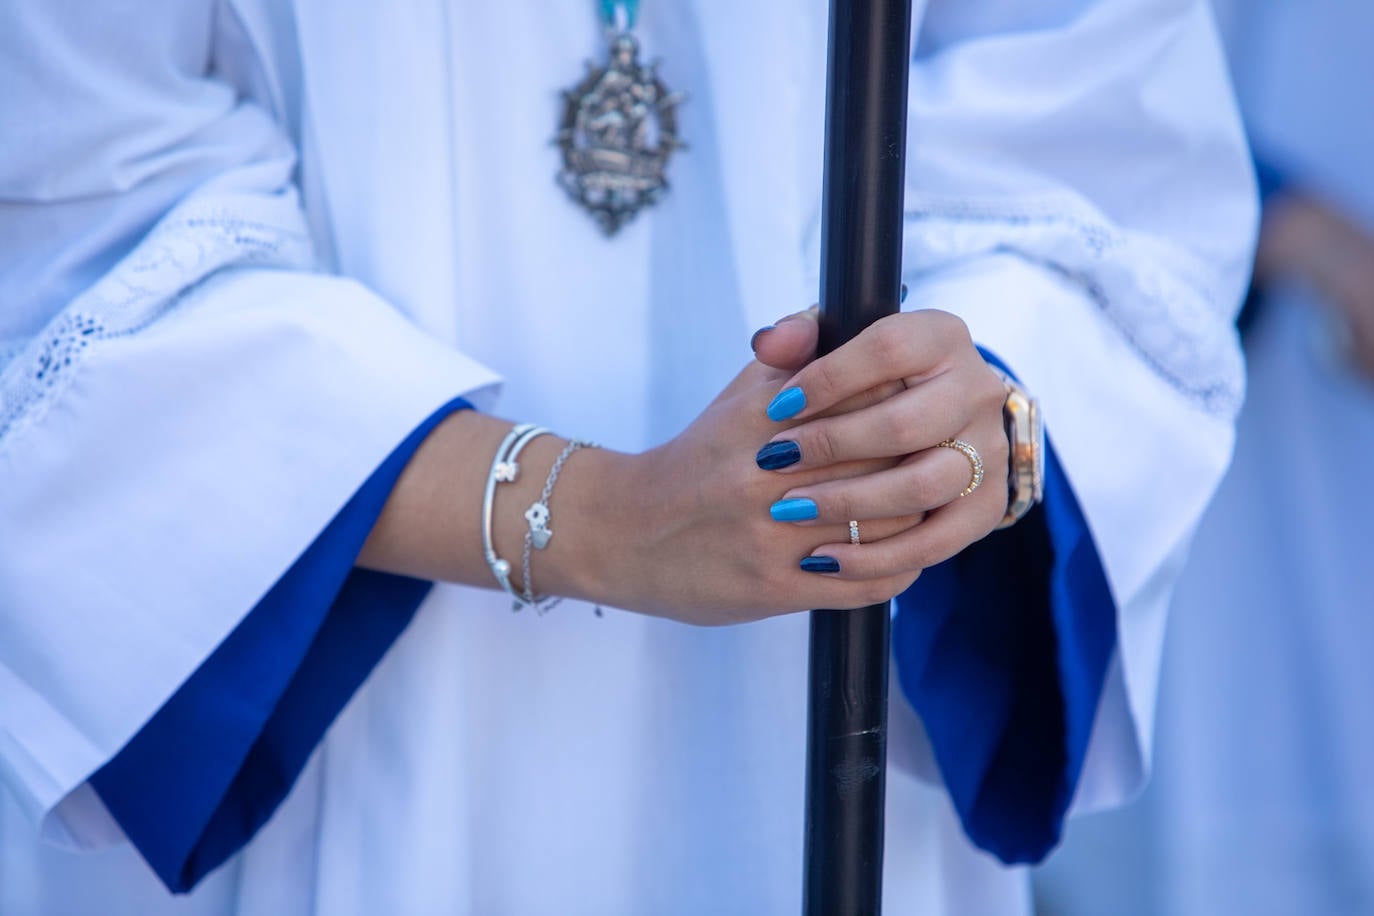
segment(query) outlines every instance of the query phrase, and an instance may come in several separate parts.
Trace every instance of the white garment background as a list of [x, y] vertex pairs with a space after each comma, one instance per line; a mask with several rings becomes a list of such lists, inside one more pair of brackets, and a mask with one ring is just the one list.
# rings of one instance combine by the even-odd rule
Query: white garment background
[[[61, 771], [47, 784], [6, 771], [15, 798], [1, 812], [0, 911], [59, 913], [792, 913], [799, 909], [806, 619], [800, 616], [725, 630], [702, 630], [567, 602], [550, 616], [514, 615], [491, 591], [441, 586], [340, 718], [284, 806], [249, 848], [184, 900], [169, 901], [129, 848], [77, 854], [36, 843], [34, 818], [75, 842], [95, 843], [99, 810], [78, 783], [125, 739], [252, 604], [209, 596], [215, 620], [170, 662], [144, 673], [117, 651], [73, 677], [71, 707], [105, 729], [81, 748], [22, 745]], [[303, 0], [292, 8], [247, 2], [216, 6], [228, 77], [286, 124], [302, 146], [305, 213], [321, 255], [423, 329], [506, 378], [498, 412], [633, 450], [677, 432], [747, 358], [748, 332], [814, 300], [825, 35], [824, 12], [792, 3], [645, 3], [640, 35], [672, 86], [690, 91], [681, 126], [692, 148], [672, 162], [673, 193], [609, 243], [554, 185], [557, 96], [604, 41], [587, 4], [414, 3], [349, 7]], [[907, 247], [910, 306], [953, 310], [1037, 392], [1107, 563], [1125, 649], [1109, 680], [1079, 801], [1110, 804], [1142, 778], [1162, 609], [1188, 534], [1227, 458], [1239, 374], [1227, 325], [1242, 284], [1254, 214], [1242, 146], [1206, 14], [1194, 2], [1064, 3], [971, 10], [938, 2], [923, 18], [913, 85]], [[360, 434], [342, 417], [310, 441], [349, 454], [349, 464], [302, 455], [336, 471], [279, 543], [245, 551], [242, 589], [265, 589], [361, 472], [387, 450], [387, 431], [492, 378], [485, 370], [406, 341], [359, 286], [297, 272], [238, 271], [222, 275], [197, 293], [231, 313], [251, 300], [304, 309], [306, 355], [326, 327], [349, 360], [376, 334], [390, 334], [380, 363], [408, 367], [392, 396], [405, 406]], [[887, 912], [1016, 914], [1027, 909], [1026, 877], [968, 846], [940, 789], [915, 777], [930, 764], [910, 709], [894, 704], [894, 767], [889, 777]], [[70, 451], [57, 417], [75, 422], [96, 402], [147, 441], [118, 395], [130, 364], [161, 372], [153, 356], [105, 367], [92, 352], [64, 396], [5, 453], [41, 478], [36, 443]], [[150, 326], [205, 346], [193, 299]], [[129, 677], [142, 693], [116, 709], [100, 695], [105, 678]], [[246, 460], [222, 484], [250, 491], [272, 469]], [[260, 420], [238, 411], [248, 443], [280, 420], [265, 397]], [[222, 538], [250, 540], [228, 497], [216, 518]], [[15, 619], [59, 645], [71, 636], [33, 611]], [[41, 529], [31, 554], [56, 553], [66, 530], [56, 520]], [[1179, 479], [1163, 499], [1121, 480]], [[150, 620], [185, 612], [141, 594]], [[118, 519], [94, 517], [92, 540], [115, 536]], [[169, 536], [147, 542], [173, 558], [186, 549]], [[112, 569], [114, 579], [158, 573], [147, 565]], [[164, 464], [197, 445], [172, 438]], [[289, 358], [271, 379], [290, 387]]]
[[[1349, 916], [1374, 913], [1374, 732], [1367, 709], [1374, 685], [1368, 653], [1374, 642], [1374, 570], [1369, 561], [1374, 494], [1362, 480], [1364, 459], [1374, 448], [1374, 387], [1338, 356], [1329, 305], [1290, 283], [1269, 290], [1247, 344], [1250, 390], [1239, 425], [1235, 460], [1201, 526], [1174, 601], [1161, 681], [1156, 776], [1141, 800], [1124, 810], [1085, 821], [1039, 879], [1054, 916], [1097, 914], [1195, 916], [1218, 914]], [[1319, 0], [1305, 3], [1219, 4], [1241, 104], [1259, 151], [1297, 188], [1322, 196], [1374, 233], [1374, 122], [1368, 112], [1374, 69], [1367, 47], [1374, 30], [1374, 8], [1357, 0]]]

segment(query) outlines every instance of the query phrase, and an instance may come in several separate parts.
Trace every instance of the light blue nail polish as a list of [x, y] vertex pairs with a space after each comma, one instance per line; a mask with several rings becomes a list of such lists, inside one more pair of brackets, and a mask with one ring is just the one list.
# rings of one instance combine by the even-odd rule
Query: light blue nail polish
[[768, 405], [767, 414], [770, 419], [776, 422], [786, 420], [794, 416], [806, 407], [806, 398], [804, 392], [798, 387], [790, 387], [780, 392]]
[[817, 504], [809, 498], [789, 498], [777, 501], [770, 508], [770, 515], [775, 521], [784, 522], [794, 522], [810, 520], [817, 518], [818, 512]]

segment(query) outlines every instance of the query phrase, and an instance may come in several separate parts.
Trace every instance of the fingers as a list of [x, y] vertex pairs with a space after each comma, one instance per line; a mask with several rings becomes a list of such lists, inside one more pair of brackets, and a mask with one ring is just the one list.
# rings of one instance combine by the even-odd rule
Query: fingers
[[975, 415], [993, 408], [1000, 412], [1002, 390], [990, 373], [986, 391], [970, 392], [966, 378], [950, 372], [913, 389], [904, 390], [870, 406], [837, 415], [819, 417], [774, 436], [755, 459], [768, 470], [794, 472], [862, 458], [903, 456], [926, 449], [966, 428]]
[[[875, 405], [907, 390], [905, 386], [899, 381], [890, 381], [860, 393], [838, 404], [818, 416], [832, 416], [839, 415]], [[786, 438], [780, 435], [774, 438]]]
[[[756, 464], [786, 487], [769, 509], [774, 522], [791, 530], [780, 537], [763, 535], [771, 544], [768, 566], [794, 555], [802, 580], [832, 582], [838, 587], [829, 606], [844, 607], [875, 603], [905, 588], [924, 568], [949, 558], [993, 530], [1006, 507], [1007, 442], [1001, 419], [1006, 388], [973, 346], [963, 321], [944, 313], [925, 311], [885, 318], [830, 355], [809, 362], [776, 387], [766, 413], [770, 422], [787, 424], [756, 455]], [[818, 328], [814, 314], [802, 313], [758, 334], [753, 343], [760, 362], [772, 371], [807, 360], [814, 349]], [[981, 460], [984, 485], [965, 495], [974, 478], [974, 458], [938, 444], [949, 438], [970, 442]], [[852, 543], [849, 521], [858, 520], [858, 543]], [[815, 598], [817, 590], [804, 587], [795, 594]]]
[[[1009, 494], [1005, 485], [1008, 457], [1005, 433], [996, 423], [987, 422], [961, 435], [978, 453], [983, 472], [981, 482], [969, 493], [975, 474], [973, 459], [955, 447], [939, 446], [926, 449], [891, 467], [852, 477], [815, 482], [789, 490], [779, 502], [786, 506], [809, 506], [808, 520], [796, 519], [798, 527], [811, 530], [824, 541], [799, 562], [804, 570], [847, 580], [879, 580], [900, 575], [913, 575], [952, 556], [993, 530], [1005, 511]], [[848, 520], [858, 520], [860, 544], [852, 544]]]
[[768, 415], [775, 421], [810, 418], [855, 395], [889, 381], [905, 380], [909, 386], [937, 374], [951, 355], [974, 351], [966, 326], [954, 316], [933, 309], [884, 317], [835, 351], [808, 364], [794, 375], [770, 406]]
[[[869, 519], [860, 523], [860, 536], [864, 543], [879, 541], [891, 537], [907, 530], [923, 520], [924, 514], [911, 514], [911, 515]], [[847, 520], [840, 523], [813, 524], [797, 523], [799, 528], [804, 532], [799, 539], [804, 549], [808, 551], [812, 550], [818, 545], [850, 540], [850, 529]]]
[[[971, 464], [964, 454], [953, 449], [936, 447], [927, 449], [909, 457], [892, 469], [846, 480], [835, 480], [793, 489], [784, 494], [784, 499], [807, 499], [817, 506], [816, 524], [845, 524], [852, 519], [863, 520], [864, 540], [871, 541], [890, 536], [880, 529], [871, 527], [873, 520], [918, 516], [951, 502], [970, 485], [972, 477]], [[992, 477], [985, 469], [985, 481]]]
[[751, 345], [759, 362], [771, 367], [793, 373], [815, 357], [818, 339], [818, 307], [814, 307], [783, 318], [775, 325], [760, 329], [751, 340]]
[[923, 521], [897, 534], [879, 541], [854, 545], [845, 540], [819, 546], [812, 553], [811, 558], [828, 558], [833, 568], [820, 573], [847, 580], [881, 580], [897, 575], [914, 574], [945, 561], [991, 532], [1002, 514], [991, 509], [992, 499], [973, 502], [976, 492], [968, 497], [955, 501], [925, 516]]

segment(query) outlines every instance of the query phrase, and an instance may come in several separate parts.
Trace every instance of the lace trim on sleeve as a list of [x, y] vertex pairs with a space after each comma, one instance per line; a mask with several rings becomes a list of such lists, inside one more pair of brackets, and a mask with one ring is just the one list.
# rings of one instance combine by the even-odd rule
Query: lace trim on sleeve
[[275, 196], [235, 195], [191, 200], [169, 213], [126, 258], [56, 315], [43, 330], [22, 344], [0, 344], [0, 451], [7, 447], [23, 427], [37, 422], [70, 382], [90, 347], [99, 341], [139, 332], [176, 306], [185, 292], [223, 267], [249, 265], [307, 269], [314, 265], [313, 249], [294, 192]]
[[1243, 265], [1207, 266], [1189, 253], [1155, 237], [1121, 230], [1078, 198], [1063, 194], [1008, 201], [978, 201], [909, 194], [905, 209], [904, 259], [910, 276], [983, 254], [1012, 253], [1056, 272], [1083, 290], [1159, 377], [1201, 409], [1217, 416], [1234, 417], [1243, 399], [1243, 364], [1233, 325], [1237, 296], [1227, 290], [1229, 275], [1244, 273]]

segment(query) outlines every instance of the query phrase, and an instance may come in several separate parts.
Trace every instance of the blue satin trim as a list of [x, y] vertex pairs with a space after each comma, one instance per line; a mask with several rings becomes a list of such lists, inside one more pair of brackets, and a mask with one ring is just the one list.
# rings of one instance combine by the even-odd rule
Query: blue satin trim
[[456, 399], [435, 412], [386, 458], [312, 544], [214, 652], [122, 750], [89, 780], [120, 827], [167, 887], [184, 893], [248, 842], [286, 796], [324, 732], [412, 618], [431, 582], [354, 568], [355, 559], [401, 473], [423, 440], [446, 416], [471, 405]]
[[[1116, 608], [1087, 522], [1052, 445], [1047, 445], [1043, 502], [1014, 526], [988, 536], [945, 563], [926, 570], [910, 590], [899, 596], [892, 645], [901, 687], [924, 723], [936, 760], [964, 829], [973, 843], [1009, 864], [1038, 862], [1059, 842], [1064, 818], [1078, 782], [1109, 663], [1116, 645]], [[1003, 366], [993, 355], [983, 352], [990, 363]]]

